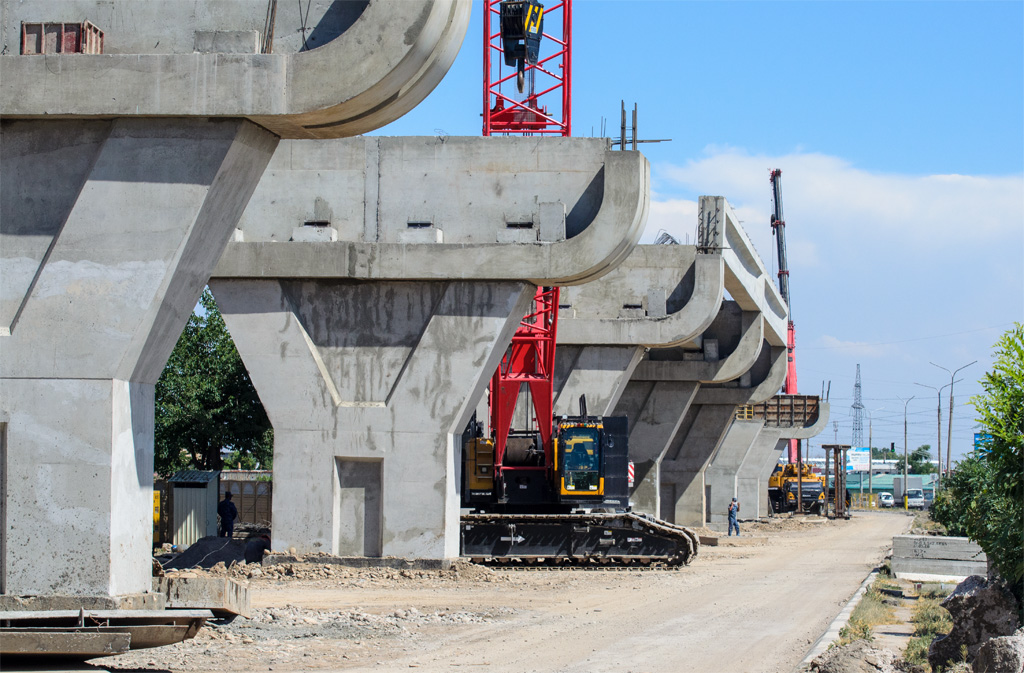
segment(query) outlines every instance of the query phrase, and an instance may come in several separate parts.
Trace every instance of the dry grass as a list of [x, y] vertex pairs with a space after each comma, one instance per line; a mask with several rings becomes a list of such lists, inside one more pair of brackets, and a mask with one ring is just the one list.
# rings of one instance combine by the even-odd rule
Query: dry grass
[[888, 589], [899, 588], [889, 580], [878, 577], [868, 589], [852, 613], [849, 621], [840, 631], [840, 638], [834, 645], [841, 646], [857, 640], [873, 640], [872, 628], [878, 625], [892, 623], [895, 616], [892, 608], [884, 603], [881, 589]]
[[911, 664], [923, 666], [927, 670], [931, 670], [927, 658], [928, 650], [935, 637], [948, 634], [952, 627], [952, 621], [948, 612], [939, 605], [941, 599], [947, 592], [939, 585], [926, 585], [921, 589], [918, 603], [914, 608], [912, 620], [915, 627], [914, 636], [909, 642], [904, 654], [904, 660]]

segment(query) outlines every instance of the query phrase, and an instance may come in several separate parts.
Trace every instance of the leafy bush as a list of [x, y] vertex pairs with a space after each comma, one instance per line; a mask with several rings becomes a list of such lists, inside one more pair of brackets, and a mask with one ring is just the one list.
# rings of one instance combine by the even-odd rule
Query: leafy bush
[[980, 381], [985, 392], [972, 399], [986, 440], [975, 451], [959, 462], [933, 506], [933, 518], [944, 525], [951, 535], [964, 535], [976, 541], [1003, 578], [1007, 579], [1019, 602], [1024, 598], [1024, 500], [1024, 325], [1017, 323], [996, 343], [994, 368]]

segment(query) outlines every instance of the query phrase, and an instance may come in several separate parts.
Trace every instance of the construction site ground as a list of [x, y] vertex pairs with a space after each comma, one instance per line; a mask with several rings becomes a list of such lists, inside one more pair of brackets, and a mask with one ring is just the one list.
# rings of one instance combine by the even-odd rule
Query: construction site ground
[[704, 546], [694, 564], [678, 570], [498, 570], [460, 563], [448, 570], [359, 569], [315, 564], [235, 569], [226, 572], [242, 577], [250, 575], [253, 617], [203, 629], [194, 641], [90, 662], [98, 668], [121, 671], [382, 671], [415, 669], [432, 672], [459, 670], [647, 673], [679, 671], [788, 673], [794, 669], [872, 569], [886, 556], [894, 535], [905, 533], [913, 520], [901, 511], [855, 512], [851, 520], [781, 519], [744, 526], [741, 539], [721, 537], [719, 546]]

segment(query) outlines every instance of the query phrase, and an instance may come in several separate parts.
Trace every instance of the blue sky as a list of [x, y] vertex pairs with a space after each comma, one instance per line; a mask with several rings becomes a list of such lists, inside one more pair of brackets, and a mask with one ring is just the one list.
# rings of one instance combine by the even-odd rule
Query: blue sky
[[[652, 164], [652, 207], [643, 241], [651, 241], [660, 229], [691, 240], [696, 224], [696, 197], [716, 193], [729, 198], [769, 269], [777, 268], [769, 221], [771, 199], [768, 168], [782, 168], [800, 393], [816, 394], [831, 381], [832, 427], [810, 443], [851, 442], [853, 390], [856, 366], [860, 363], [864, 404], [871, 413], [875, 446], [903, 443], [904, 402], [907, 398], [908, 444], [936, 444], [936, 391], [913, 384], [947, 385], [950, 376], [930, 362], [952, 369], [979, 360], [959, 374], [955, 390], [953, 453], [968, 451], [975, 423], [968, 399], [982, 390], [977, 382], [991, 363], [992, 343], [1015, 321], [1024, 321], [1024, 2], [716, 2], [577, 0], [574, 5], [573, 135], [599, 134], [602, 117], [617, 129], [620, 100], [639, 103], [641, 138], [672, 138], [672, 142], [641, 147]], [[478, 3], [462, 50], [445, 80], [417, 109], [379, 132], [386, 135], [480, 135], [482, 3]], [[948, 387], [942, 397], [942, 445], [946, 446]]]

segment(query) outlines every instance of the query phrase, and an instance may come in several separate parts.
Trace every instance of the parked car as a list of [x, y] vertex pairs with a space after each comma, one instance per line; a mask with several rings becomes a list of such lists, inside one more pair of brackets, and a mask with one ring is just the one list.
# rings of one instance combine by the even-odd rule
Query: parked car
[[894, 507], [895, 503], [894, 498], [892, 494], [887, 492], [883, 492], [878, 494], [878, 503], [880, 507], [886, 508], [890, 508]]
[[924, 493], [922, 489], [907, 489], [907, 506], [911, 509], [924, 509], [925, 504]]

